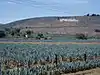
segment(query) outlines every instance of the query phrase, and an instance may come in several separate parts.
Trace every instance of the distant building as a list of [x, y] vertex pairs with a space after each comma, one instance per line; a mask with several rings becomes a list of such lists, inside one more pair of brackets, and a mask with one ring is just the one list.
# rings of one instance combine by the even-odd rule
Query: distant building
[[78, 22], [80, 20], [75, 19], [71, 19], [70, 17], [70, 19], [62, 18], [58, 20], [61, 22]]

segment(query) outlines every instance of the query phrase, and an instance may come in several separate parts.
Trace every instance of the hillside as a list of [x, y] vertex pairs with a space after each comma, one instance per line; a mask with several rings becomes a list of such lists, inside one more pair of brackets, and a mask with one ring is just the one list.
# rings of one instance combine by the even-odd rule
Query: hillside
[[5, 27], [8, 27], [3, 24], [0, 24], [0, 30], [4, 30]]
[[2, 26], [4, 25], [0, 23], [0, 26]]
[[[96, 33], [95, 30], [96, 29], [98, 29], [99, 31], [100, 27], [100, 16], [68, 16], [66, 17], [41, 17], [26, 19], [13, 22], [6, 24], [8, 27], [19, 28], [20, 28], [23, 30], [21, 31], [26, 30], [31, 30], [35, 32], [36, 33], [41, 32], [45, 33], [47, 32], [53, 34], [73, 34], [71, 35], [78, 33], [88, 33], [90, 35], [96, 35], [100, 33]], [[78, 20], [76, 21], [73, 20]]]

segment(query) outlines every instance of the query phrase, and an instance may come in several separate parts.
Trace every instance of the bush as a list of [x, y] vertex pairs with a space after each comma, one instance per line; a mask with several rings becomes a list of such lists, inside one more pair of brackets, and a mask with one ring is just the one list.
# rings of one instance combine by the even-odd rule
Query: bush
[[95, 29], [95, 32], [100, 32], [100, 29]]
[[6, 36], [4, 31], [0, 31], [0, 38], [2, 38]]
[[33, 32], [34, 31], [27, 30], [26, 33], [27, 35], [31, 35]]
[[92, 14], [91, 16], [98, 16], [96, 14]]
[[76, 38], [78, 39], [87, 40], [87, 38], [88, 36], [84, 34], [76, 34]]
[[38, 33], [36, 37], [36, 39], [40, 39], [45, 37], [44, 36], [42, 33]]
[[90, 16], [90, 14], [85, 15], [88, 16]]
[[100, 16], [99, 14], [88, 14], [85, 16]]
[[19, 28], [15, 28], [9, 29], [11, 28], [5, 28], [6, 34], [6, 35], [10, 34], [13, 38], [15, 36], [20, 36], [20, 29]]

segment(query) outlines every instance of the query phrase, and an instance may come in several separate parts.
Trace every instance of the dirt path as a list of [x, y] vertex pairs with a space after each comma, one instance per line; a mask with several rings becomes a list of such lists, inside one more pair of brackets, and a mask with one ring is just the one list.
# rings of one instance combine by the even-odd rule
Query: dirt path
[[84, 71], [77, 72], [75, 73], [65, 74], [61, 74], [64, 75], [100, 75], [100, 68], [95, 68], [97, 69], [93, 69]]
[[55, 45], [64, 44], [100, 44], [100, 42], [0, 42], [0, 44], [57, 44]]

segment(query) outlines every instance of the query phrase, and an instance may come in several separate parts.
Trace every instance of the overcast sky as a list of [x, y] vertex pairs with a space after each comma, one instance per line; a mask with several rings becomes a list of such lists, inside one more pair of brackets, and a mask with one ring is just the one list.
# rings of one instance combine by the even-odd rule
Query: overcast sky
[[7, 23], [13, 21], [22, 19], [35, 17], [50, 16], [67, 16], [72, 15], [70, 16], [79, 15], [85, 15], [87, 13], [100, 13], [100, 0], [0, 0], [0, 23]]

